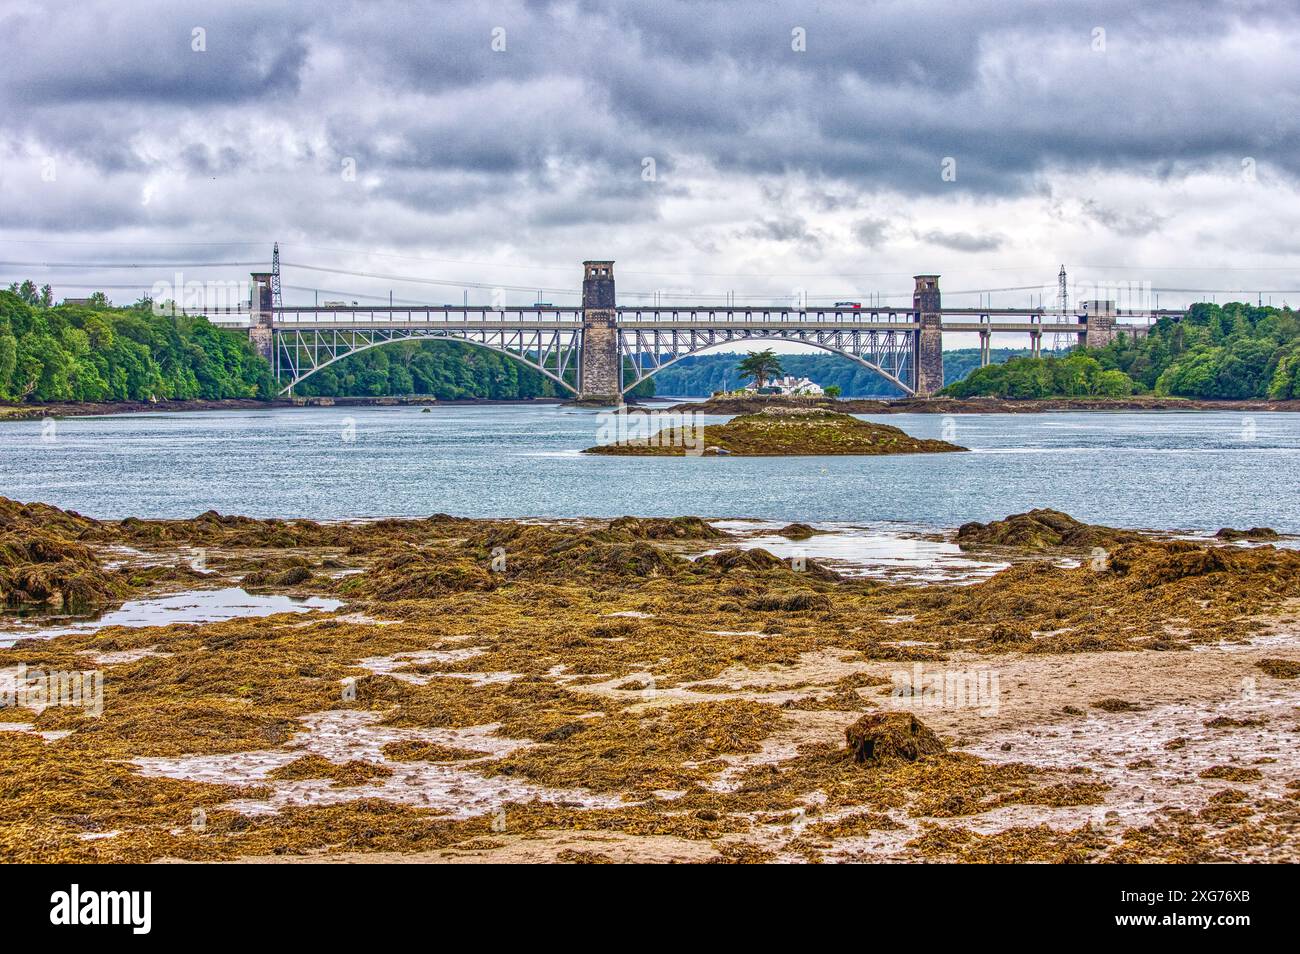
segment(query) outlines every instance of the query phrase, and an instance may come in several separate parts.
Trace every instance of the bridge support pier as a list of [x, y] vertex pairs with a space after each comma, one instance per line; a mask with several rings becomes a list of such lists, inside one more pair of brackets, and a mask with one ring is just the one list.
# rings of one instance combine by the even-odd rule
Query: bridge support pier
[[913, 307], [918, 316], [919, 328], [914, 359], [914, 386], [917, 397], [930, 397], [944, 386], [941, 301], [937, 275], [914, 275], [915, 283]]
[[619, 406], [622, 402], [622, 359], [615, 307], [615, 286], [612, 261], [584, 261], [582, 340], [578, 382], [580, 402], [604, 406]]
[[274, 350], [272, 276], [270, 272], [251, 273], [252, 287], [250, 301], [249, 339], [258, 354], [273, 364]]
[[1041, 356], [1042, 339], [1043, 334], [1040, 330], [1030, 331], [1031, 353], [1031, 357], [1038, 358]]
[[987, 330], [980, 330], [980, 367], [987, 367], [991, 362], [991, 332]]
[[1092, 300], [1085, 303], [1086, 315], [1086, 325], [1083, 337], [1083, 345], [1088, 348], [1098, 348], [1106, 346], [1116, 338], [1116, 315], [1115, 300]]

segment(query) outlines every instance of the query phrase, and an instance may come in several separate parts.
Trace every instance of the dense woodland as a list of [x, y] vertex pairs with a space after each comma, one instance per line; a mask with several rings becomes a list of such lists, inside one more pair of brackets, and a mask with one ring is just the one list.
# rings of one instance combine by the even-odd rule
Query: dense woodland
[[1144, 338], [1121, 334], [1109, 347], [1071, 353], [1068, 358], [1017, 359], [977, 370], [945, 388], [945, 392], [959, 397], [988, 395], [1011, 398], [1034, 398], [1058, 396], [1113, 396], [1134, 393], [1209, 399], [1300, 398], [1300, 322], [1295, 311], [1236, 303], [1221, 305], [1201, 303], [1193, 306], [1181, 320], [1161, 319]]
[[216, 328], [203, 318], [154, 315], [152, 303], [143, 300], [132, 307], [112, 308], [101, 293], [88, 305], [51, 306], [49, 291], [25, 283], [0, 293], [0, 400], [27, 403], [145, 401], [177, 399], [268, 398], [274, 393], [268, 365], [252, 351], [245, 334]]
[[[50, 289], [25, 282], [0, 293], [0, 401], [32, 403], [244, 398], [270, 398], [276, 390], [267, 364], [252, 351], [243, 332], [217, 328], [203, 318], [156, 314], [147, 298], [126, 307], [114, 307], [99, 293], [86, 305], [52, 305]], [[1292, 310], [1236, 304], [1201, 304], [1193, 306], [1183, 320], [1162, 319], [1144, 339], [1124, 335], [1107, 347], [1030, 358], [1024, 349], [996, 349], [990, 366], [980, 369], [978, 349], [947, 350], [944, 361], [948, 395], [1014, 398], [1148, 394], [1202, 398], [1300, 398], [1300, 321]], [[343, 396], [430, 395], [442, 400], [481, 399], [507, 400], [567, 396], [543, 375], [497, 352], [458, 342], [405, 342], [367, 350], [326, 368], [297, 386], [300, 395]], [[644, 383], [633, 395], [703, 396], [744, 386], [735, 353], [688, 356]], [[834, 354], [780, 354], [783, 373], [806, 377], [847, 397], [898, 396], [898, 390], [867, 368]]]

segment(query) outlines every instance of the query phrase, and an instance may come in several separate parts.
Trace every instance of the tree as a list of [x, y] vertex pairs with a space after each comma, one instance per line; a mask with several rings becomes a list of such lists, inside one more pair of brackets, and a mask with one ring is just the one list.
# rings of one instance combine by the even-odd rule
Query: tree
[[1124, 372], [1112, 369], [1101, 372], [1098, 376], [1092, 393], [1101, 397], [1124, 397], [1133, 394], [1133, 382]]
[[754, 380], [756, 389], [761, 389], [769, 378], [774, 377], [783, 373], [780, 358], [770, 349], [759, 352], [749, 352], [746, 357], [739, 362], [737, 366], [742, 378], [749, 378]]
[[113, 308], [101, 295], [101, 308], [63, 305], [46, 308], [40, 304], [45, 292], [18, 285], [15, 291], [0, 291], [0, 400], [41, 402], [56, 401], [143, 400], [193, 398], [269, 397], [273, 391], [269, 365], [254, 352], [242, 332], [218, 329], [202, 318], [175, 319], [130, 309]]
[[825, 395], [833, 399], [837, 399], [841, 396], [842, 391], [839, 385], [829, 385], [824, 390]]

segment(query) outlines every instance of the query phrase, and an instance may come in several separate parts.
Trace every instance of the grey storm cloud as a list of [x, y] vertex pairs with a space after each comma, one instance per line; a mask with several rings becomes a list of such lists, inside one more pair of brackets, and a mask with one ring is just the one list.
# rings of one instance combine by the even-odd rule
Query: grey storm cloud
[[[955, 4], [947, 0], [902, 4], [754, 4], [737, 0], [610, 5], [582, 2], [320, 2], [134, 3], [130, 0], [26, 1], [0, 12], [0, 160], [9, 166], [53, 155], [111, 188], [161, 175], [241, 181], [247, 190], [274, 181], [270, 203], [339, 233], [316, 209], [336, 199], [340, 166], [352, 162], [364, 197], [417, 216], [529, 207], [522, 219], [530, 229], [607, 222], [619, 214], [645, 221], [672, 195], [676, 170], [704, 166], [720, 174], [810, 181], [804, 213], [854, 207], [872, 193], [1030, 195], [1053, 170], [1099, 168], [1168, 177], [1249, 155], [1289, 175], [1300, 173], [1296, 107], [1300, 92], [1300, 17], [1290, 5], [1202, 0], [1136, 4], [1112, 0], [1060, 5], [1028, 0]], [[50, 198], [33, 219], [11, 206], [9, 226], [78, 229], [112, 226], [117, 202], [98, 202], [93, 223], [70, 198]], [[817, 241], [781, 203], [755, 214], [755, 228], [778, 240]], [[1154, 215], [1094, 208], [1095, 221], [1124, 235], [1160, 227]], [[996, 249], [993, 238], [930, 232], [924, 240], [958, 251]], [[864, 220], [855, 235], [868, 248], [881, 241], [883, 226]], [[656, 160], [659, 191], [641, 188], [644, 159]], [[122, 223], [148, 222], [149, 212], [122, 208]], [[955, 160], [956, 181], [940, 176], [944, 158]], [[791, 48], [795, 29], [806, 34], [806, 52]], [[203, 30], [205, 50], [193, 50], [195, 30]]]
[[854, 233], [858, 240], [868, 249], [874, 249], [880, 247], [886, 239], [890, 223], [887, 219], [873, 218], [866, 218], [854, 224]]
[[922, 241], [955, 251], [966, 252], [978, 252], [995, 251], [1005, 244], [1005, 236], [992, 234], [984, 235], [975, 235], [963, 232], [943, 232], [936, 229], [917, 236]]

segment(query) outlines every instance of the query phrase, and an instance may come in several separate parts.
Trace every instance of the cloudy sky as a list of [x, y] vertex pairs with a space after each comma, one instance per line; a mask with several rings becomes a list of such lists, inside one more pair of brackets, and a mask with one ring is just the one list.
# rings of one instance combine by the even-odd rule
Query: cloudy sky
[[509, 287], [509, 300], [572, 303], [584, 257], [616, 259], [620, 301], [783, 300], [794, 294], [905, 303], [915, 272], [939, 272], [949, 304], [1053, 302], [1058, 265], [1067, 264], [1074, 295], [1088, 298], [1096, 283], [1138, 283], [1167, 306], [1242, 290], [1299, 303], [1300, 151], [1300, 7], [1282, 2], [966, 2], [558, 2], [176, 2], [4, 0], [0, 19], [0, 278], [51, 281], [59, 296], [85, 294], [88, 282], [127, 302], [182, 264], [186, 279], [241, 278], [281, 242], [287, 302], [368, 295], [434, 303], [487, 300], [491, 286]]

